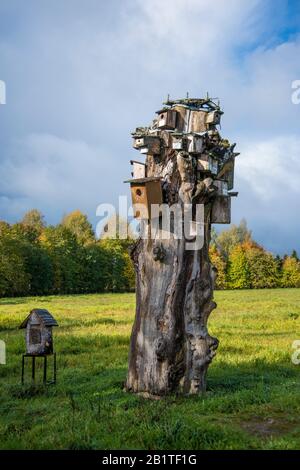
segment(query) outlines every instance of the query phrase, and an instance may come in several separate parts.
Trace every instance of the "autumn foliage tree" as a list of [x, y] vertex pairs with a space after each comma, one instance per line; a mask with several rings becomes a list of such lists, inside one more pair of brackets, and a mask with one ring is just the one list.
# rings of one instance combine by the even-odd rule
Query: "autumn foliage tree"
[[217, 276], [215, 286], [215, 288], [221, 290], [226, 289], [227, 285], [226, 268], [226, 263], [220, 253], [217, 249], [215, 245], [210, 248], [209, 254], [211, 262], [217, 271]]
[[37, 210], [32, 210], [25, 214], [21, 221], [11, 225], [0, 220], [0, 296], [12, 296], [81, 293], [113, 291], [128, 291], [134, 289], [134, 272], [131, 260], [128, 254], [129, 240], [96, 240], [92, 227], [86, 215], [77, 210], [63, 217], [62, 223], [55, 226], [47, 226], [41, 213]]
[[[0, 220], [0, 296], [13, 296], [104, 292], [118, 292], [133, 291], [135, 287], [135, 274], [132, 262], [128, 252], [133, 243], [132, 235], [127, 239], [121, 239], [118, 235], [114, 238], [103, 232], [103, 239], [96, 240], [92, 226], [86, 215], [77, 210], [65, 215], [60, 225], [47, 226], [43, 215], [38, 210], [34, 209], [24, 215], [22, 220], [12, 225]], [[213, 229], [210, 250], [210, 259], [218, 272], [215, 289], [241, 289], [282, 287], [287, 288], [300, 287], [300, 261], [295, 250], [289, 256], [275, 257], [254, 241], [245, 221], [219, 234]]]
[[284, 260], [282, 265], [281, 286], [284, 287], [300, 287], [300, 263], [295, 256], [287, 256]]

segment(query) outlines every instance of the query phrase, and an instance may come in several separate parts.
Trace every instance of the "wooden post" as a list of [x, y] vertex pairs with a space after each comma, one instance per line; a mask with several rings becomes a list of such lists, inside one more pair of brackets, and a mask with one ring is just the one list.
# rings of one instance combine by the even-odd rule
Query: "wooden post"
[[35, 381], [35, 356], [32, 356], [32, 381]]
[[24, 383], [24, 369], [25, 365], [24, 363], [25, 361], [25, 357], [23, 353], [22, 358], [22, 367], [21, 380], [22, 386]]
[[47, 378], [47, 357], [45, 354], [44, 359], [44, 364], [43, 379], [43, 383], [46, 384]]
[[56, 383], [57, 370], [56, 357], [56, 351], [54, 354], [54, 383]]

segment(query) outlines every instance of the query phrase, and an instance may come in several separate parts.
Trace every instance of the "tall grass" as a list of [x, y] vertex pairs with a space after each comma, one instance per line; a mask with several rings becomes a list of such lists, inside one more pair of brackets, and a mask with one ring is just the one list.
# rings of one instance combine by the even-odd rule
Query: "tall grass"
[[[0, 448], [5, 449], [237, 449], [300, 449], [300, 367], [291, 364], [292, 341], [300, 338], [300, 290], [280, 290], [216, 292], [217, 309], [210, 316], [209, 329], [221, 341], [218, 353], [209, 370], [207, 392], [205, 396], [183, 397], [171, 396], [158, 401], [151, 401], [123, 391], [123, 385], [126, 375], [128, 346], [135, 305], [133, 294], [88, 295], [8, 299], [0, 299], [0, 338], [7, 344], [7, 364], [0, 367]], [[41, 362], [37, 369], [37, 384], [31, 385], [28, 368], [25, 386], [20, 386], [21, 356], [24, 349], [24, 331], [17, 328], [32, 307], [48, 308], [60, 325], [53, 331], [58, 363], [58, 385], [42, 386]]]

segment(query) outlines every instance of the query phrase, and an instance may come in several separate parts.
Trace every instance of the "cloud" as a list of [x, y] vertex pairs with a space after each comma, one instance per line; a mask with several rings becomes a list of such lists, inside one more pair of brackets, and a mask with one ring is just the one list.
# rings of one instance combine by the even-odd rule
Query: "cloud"
[[216, 0], [212, 2], [201, 0], [136, 0], [101, 2], [94, 0], [65, 2], [53, 1], [48, 4], [30, 0], [23, 4], [15, 0], [3, 1], [0, 6], [0, 31], [1, 79], [7, 83], [7, 104], [0, 108], [1, 128], [0, 137], [1, 151], [0, 160], [1, 186], [0, 206], [1, 216], [13, 221], [27, 209], [38, 206], [52, 223], [60, 219], [62, 213], [78, 207], [92, 215], [100, 202], [116, 202], [118, 195], [128, 191], [122, 183], [130, 174], [129, 159], [137, 156], [131, 148], [130, 132], [135, 126], [148, 124], [168, 93], [175, 98], [189, 93], [198, 96], [209, 91], [211, 95], [220, 97], [225, 112], [222, 124], [222, 135], [238, 143], [237, 148], [241, 153], [236, 166], [236, 181], [240, 196], [233, 206], [234, 221], [241, 216], [246, 217], [259, 240], [269, 246], [270, 242], [265, 227], [273, 229], [272, 249], [279, 251], [299, 245], [299, 240], [275, 231], [279, 208], [288, 197], [289, 203], [285, 210], [285, 222], [294, 233], [298, 230], [293, 202], [299, 195], [298, 184], [300, 173], [297, 155], [300, 107], [291, 103], [291, 81], [300, 78], [300, 39], [296, 32], [290, 40], [280, 35], [285, 14], [285, 2], [280, 2], [275, 11], [273, 2], [258, 0]]
[[[101, 203], [100, 196], [113, 190], [115, 179], [103, 177], [107, 173], [106, 163], [112, 156], [105, 154], [101, 148], [92, 147], [81, 141], [69, 141], [50, 134], [32, 134], [15, 144], [10, 150], [9, 157], [0, 163], [0, 171], [2, 175], [2, 191], [6, 196], [2, 196], [0, 207], [2, 206], [2, 211], [7, 211], [6, 205], [11, 201], [9, 210], [17, 212], [20, 208], [37, 206], [48, 213], [52, 219], [66, 211], [78, 208], [85, 210], [90, 204], [91, 200], [96, 202], [91, 215], [95, 214], [97, 203]], [[20, 203], [16, 204], [17, 199]]]
[[300, 137], [287, 135], [274, 138], [270, 140], [247, 143], [243, 149], [242, 153], [242, 157], [238, 162], [238, 173], [240, 180], [244, 180], [249, 184], [251, 191], [257, 194], [261, 198], [266, 201], [276, 200], [278, 198], [284, 199], [287, 194], [299, 199], [300, 191], [300, 161], [299, 157]]

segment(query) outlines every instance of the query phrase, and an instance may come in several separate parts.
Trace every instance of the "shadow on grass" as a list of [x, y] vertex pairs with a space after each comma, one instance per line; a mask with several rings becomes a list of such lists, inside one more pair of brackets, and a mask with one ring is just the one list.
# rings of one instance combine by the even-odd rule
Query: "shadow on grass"
[[287, 364], [282, 362], [273, 364], [267, 363], [262, 360], [253, 362], [255, 363], [250, 362], [236, 365], [230, 364], [224, 362], [211, 366], [208, 373], [208, 391], [213, 392], [235, 392], [235, 391], [255, 389], [262, 384], [269, 387], [283, 383], [286, 379], [298, 378], [300, 384], [299, 371], [291, 364]]

